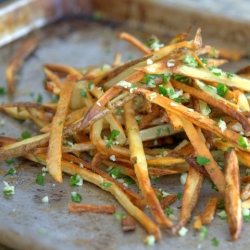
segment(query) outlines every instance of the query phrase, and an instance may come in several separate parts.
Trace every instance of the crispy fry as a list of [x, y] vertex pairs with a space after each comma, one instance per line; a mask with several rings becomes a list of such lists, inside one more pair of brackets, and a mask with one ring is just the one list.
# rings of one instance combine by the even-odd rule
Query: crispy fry
[[10, 61], [6, 70], [6, 77], [9, 87], [10, 91], [13, 93], [15, 90], [15, 75], [20, 69], [25, 59], [29, 57], [33, 51], [37, 48], [38, 44], [38, 42], [36, 38], [32, 38], [23, 43], [17, 52], [14, 56]]
[[62, 181], [61, 159], [62, 153], [62, 138], [63, 124], [65, 121], [68, 111], [71, 97], [76, 79], [76, 77], [71, 75], [67, 76], [67, 77], [62, 89], [59, 102], [58, 104], [57, 111], [53, 119], [50, 137], [49, 141], [49, 145], [46, 162], [49, 172], [56, 181], [61, 183]]
[[228, 216], [228, 223], [230, 232], [233, 240], [237, 240], [241, 231], [242, 227], [242, 214], [241, 207], [240, 190], [239, 171], [239, 167], [237, 157], [235, 151], [231, 149], [227, 157], [227, 164], [225, 168], [226, 189], [225, 190], [225, 206], [226, 212]]
[[115, 213], [116, 209], [114, 205], [102, 205], [86, 204], [68, 203], [68, 211], [71, 212], [77, 212], [79, 213], [84, 212], [101, 213], [111, 214]]
[[202, 220], [204, 225], [209, 224], [210, 224], [213, 219], [214, 219], [214, 215], [217, 205], [219, 201], [219, 198], [212, 198], [208, 200], [203, 216]]
[[128, 33], [124, 32], [123, 32], [118, 35], [118, 37], [121, 39], [123, 39], [127, 41], [138, 49], [145, 54], [150, 54], [151, 52], [149, 48], [147, 47], [137, 39]]
[[150, 208], [153, 215], [158, 223], [163, 227], [168, 228], [172, 228], [172, 222], [165, 216], [158, 200], [154, 194], [151, 186], [150, 181], [148, 176], [147, 165], [144, 153], [140, 136], [138, 130], [138, 125], [134, 117], [134, 111], [133, 104], [134, 103], [130, 102], [124, 105], [124, 109], [126, 128], [127, 133], [130, 146], [131, 159], [134, 163], [135, 172], [139, 182], [139, 186]]
[[177, 195], [173, 194], [174, 195], [168, 195], [162, 199], [160, 203], [163, 210], [164, 209], [168, 207], [177, 199]]
[[198, 212], [198, 213], [195, 218], [193, 225], [193, 228], [199, 230], [202, 226], [202, 216], [201, 212]]

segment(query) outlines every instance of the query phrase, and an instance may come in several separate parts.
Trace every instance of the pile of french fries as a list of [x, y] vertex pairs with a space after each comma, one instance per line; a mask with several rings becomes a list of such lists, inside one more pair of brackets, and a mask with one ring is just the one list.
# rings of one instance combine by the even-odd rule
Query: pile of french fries
[[[157, 240], [161, 240], [161, 230], [170, 230], [176, 235], [187, 223], [193, 215], [205, 177], [209, 179], [217, 188], [224, 203], [230, 232], [233, 240], [238, 240], [242, 227], [242, 207], [250, 209], [250, 176], [240, 178], [239, 168], [240, 164], [250, 167], [250, 128], [249, 115], [250, 71], [248, 67], [234, 74], [222, 71], [219, 67], [232, 57], [231, 51], [222, 51], [223, 59], [218, 59], [219, 51], [210, 46], [203, 46], [199, 28], [193, 40], [187, 41], [188, 32], [178, 35], [166, 46], [160, 43], [156, 37], [151, 37], [146, 45], [127, 33], [120, 33], [119, 37], [126, 40], [141, 51], [145, 56], [122, 64], [120, 54], [117, 54], [112, 65], [104, 65], [100, 67], [89, 67], [80, 70], [67, 65], [45, 64], [43, 68], [46, 76], [46, 90], [60, 97], [57, 103], [47, 103], [41, 104], [20, 102], [0, 105], [0, 110], [17, 119], [32, 120], [40, 130], [41, 134], [22, 140], [0, 135], [0, 159], [5, 159], [22, 156], [26, 159], [47, 166], [49, 173], [59, 183], [63, 182], [62, 171], [71, 175], [77, 174], [87, 181], [112, 194], [127, 211], [134, 218]], [[176, 195], [167, 195], [152, 187], [150, 177], [159, 177], [167, 175], [181, 175], [187, 173], [185, 182], [179, 221], [175, 223], [164, 214], [164, 209], [176, 200]], [[10, 89], [14, 92], [14, 78], [24, 60], [37, 45], [37, 41], [33, 39], [24, 44], [10, 63], [6, 73]], [[204, 225], [211, 223], [219, 201], [217, 197], [211, 197], [204, 211], [199, 212], [195, 217], [193, 227], [198, 230]], [[131, 177], [139, 187], [141, 194], [136, 193], [103, 170], [100, 165], [117, 169], [122, 175]], [[98, 211], [101, 209], [89, 206], [69, 204], [71, 211]], [[92, 154], [91, 164], [82, 159], [83, 151]], [[147, 205], [150, 210], [153, 220], [142, 211]], [[223, 158], [224, 167], [219, 166], [217, 162], [218, 155]], [[232, 52], [234, 57], [242, 57], [236, 52]]]

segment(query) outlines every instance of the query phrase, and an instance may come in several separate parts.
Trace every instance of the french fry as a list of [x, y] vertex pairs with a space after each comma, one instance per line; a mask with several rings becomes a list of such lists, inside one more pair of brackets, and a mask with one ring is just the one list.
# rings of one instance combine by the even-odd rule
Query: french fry
[[240, 190], [239, 171], [239, 167], [237, 157], [235, 152], [232, 148], [227, 156], [227, 164], [225, 168], [225, 178], [226, 182], [225, 197], [225, 207], [228, 219], [228, 224], [231, 235], [233, 240], [237, 240], [242, 229], [242, 208], [240, 196]]
[[173, 194], [174, 195], [168, 195], [162, 199], [160, 203], [163, 210], [164, 209], [168, 207], [177, 199], [177, 195]]
[[202, 225], [202, 216], [201, 212], [198, 212], [198, 213], [195, 217], [193, 225], [193, 228], [198, 230], [201, 229]]
[[124, 32], [123, 32], [118, 35], [118, 37], [121, 39], [123, 39], [127, 41], [138, 49], [145, 54], [150, 54], [151, 52], [149, 48], [147, 47], [137, 39], [128, 33]]
[[76, 79], [76, 77], [72, 75], [68, 75], [62, 89], [59, 102], [58, 103], [57, 112], [53, 118], [51, 132], [49, 142], [49, 146], [47, 154], [47, 158], [46, 161], [49, 172], [54, 179], [61, 184], [62, 180], [61, 158], [62, 156], [62, 140], [63, 124], [65, 121], [68, 111], [71, 97]]
[[203, 216], [202, 220], [204, 225], [209, 224], [210, 224], [213, 219], [214, 219], [214, 215], [217, 205], [219, 201], [219, 198], [210, 198], [207, 203], [205, 210], [203, 214]]
[[103, 205], [85, 204], [69, 203], [68, 206], [68, 211], [71, 212], [79, 212], [77, 213], [85, 212], [98, 213], [111, 214], [115, 213], [116, 209], [114, 205]]
[[36, 38], [32, 38], [23, 43], [14, 56], [10, 61], [6, 70], [6, 79], [8, 83], [10, 91], [13, 93], [15, 90], [15, 75], [20, 69], [25, 59], [29, 57], [33, 51], [37, 48], [38, 42]]
[[124, 105], [124, 110], [126, 129], [127, 133], [130, 146], [129, 146], [131, 154], [131, 159], [134, 163], [135, 172], [138, 180], [140, 189], [141, 189], [142, 193], [146, 200], [153, 215], [156, 220], [162, 227], [167, 228], [171, 228], [173, 225], [171, 221], [165, 216], [158, 200], [154, 194], [151, 186], [150, 181], [148, 176], [147, 165], [144, 153], [140, 136], [138, 130], [138, 125], [134, 117], [134, 111], [133, 104], [134, 103], [130, 102]]

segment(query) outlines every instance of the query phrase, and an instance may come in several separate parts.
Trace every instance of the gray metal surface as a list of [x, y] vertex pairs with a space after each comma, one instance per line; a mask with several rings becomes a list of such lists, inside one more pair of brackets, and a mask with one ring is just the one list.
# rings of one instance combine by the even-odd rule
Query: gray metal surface
[[[117, 212], [124, 212], [124, 210], [112, 196], [91, 184], [84, 182], [82, 187], [73, 188], [68, 185], [69, 176], [65, 175], [63, 184], [56, 184], [47, 173], [45, 180], [45, 186], [41, 187], [35, 183], [36, 174], [41, 172], [41, 165], [24, 161], [20, 158], [15, 160], [14, 166], [16, 166], [17, 173], [13, 176], [4, 178], [0, 173], [0, 243], [14, 249], [133, 249], [138, 250], [150, 248], [144, 245], [143, 240], [147, 235], [146, 231], [138, 224], [135, 232], [123, 233], [119, 222], [113, 215], [93, 214], [89, 213], [75, 214], [68, 213], [67, 208], [71, 191], [77, 191], [82, 194], [84, 203], [105, 204], [114, 204], [117, 208]], [[35, 101], [38, 94], [42, 93], [44, 101], [48, 100], [52, 97], [43, 90], [43, 82], [42, 64], [48, 62], [63, 63], [79, 67], [90, 65], [101, 65], [105, 63], [111, 63], [116, 52], [121, 52], [125, 61], [130, 57], [136, 58], [141, 54], [124, 42], [116, 40], [116, 33], [124, 29], [129, 31], [128, 27], [111, 28], [110, 26], [78, 20], [79, 21], [60, 22], [36, 32], [42, 38], [38, 49], [25, 63], [19, 75], [14, 96], [1, 96], [1, 102], [20, 101]], [[213, 249], [211, 238], [216, 237], [219, 241], [219, 249], [245, 249], [245, 245], [250, 243], [248, 232], [249, 225], [244, 223], [240, 239], [234, 244], [231, 240], [226, 222], [221, 220], [216, 217], [209, 228], [208, 240], [201, 239], [198, 234], [192, 228], [193, 217], [188, 225], [189, 233], [184, 237], [173, 236], [167, 232], [163, 232], [163, 239], [151, 249]], [[21, 123], [0, 113], [0, 120], [5, 119], [5, 125], [0, 126], [0, 132], [8, 136], [19, 137], [23, 131], [29, 131], [33, 134], [37, 133], [36, 127], [27, 122]], [[183, 192], [183, 187], [180, 183], [178, 175], [163, 178], [158, 182], [153, 182], [153, 186], [171, 193]], [[8, 60], [22, 41], [18, 41], [0, 49], [1, 60], [0, 64], [1, 88], [6, 86], [4, 74]], [[194, 213], [195, 214], [199, 211], [204, 211], [205, 205], [209, 198], [218, 196], [218, 193], [211, 189], [211, 183], [205, 181], [199, 201]], [[15, 186], [15, 195], [6, 198], [1, 192], [4, 187], [3, 180]], [[177, 217], [182, 203], [177, 201], [171, 206], [174, 210]], [[10, 167], [4, 162], [0, 160], [0, 169], [5, 171]], [[49, 196], [49, 204], [41, 203], [41, 198], [47, 195]], [[147, 36], [142, 32], [129, 30], [134, 34], [140, 37]]]

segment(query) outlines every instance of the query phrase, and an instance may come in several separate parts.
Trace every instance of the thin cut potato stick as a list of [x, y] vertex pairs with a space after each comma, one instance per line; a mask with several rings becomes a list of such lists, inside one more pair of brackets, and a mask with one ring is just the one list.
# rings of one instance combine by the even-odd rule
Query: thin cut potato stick
[[27, 153], [36, 148], [42, 146], [46, 144], [49, 140], [50, 133], [45, 133], [47, 134], [42, 134], [28, 138], [24, 140], [20, 141], [10, 144], [4, 146], [0, 148], [0, 159], [6, 159], [14, 157], [17, 157]]
[[151, 54], [151, 52], [149, 48], [139, 41], [139, 40], [128, 33], [124, 32], [123, 32], [118, 35], [118, 37], [121, 39], [123, 39], [127, 41], [138, 49], [145, 54]]
[[25, 59], [37, 48], [38, 44], [38, 42], [36, 38], [31, 38], [22, 44], [22, 45], [14, 56], [10, 61], [6, 70], [6, 77], [9, 87], [10, 91], [13, 93], [15, 90], [15, 85], [14, 87], [15, 81], [15, 75], [20, 69]]
[[173, 228], [173, 233], [177, 233], [181, 227], [185, 226], [191, 216], [191, 214], [197, 203], [204, 178], [202, 174], [190, 165], [188, 174], [187, 179], [184, 185], [184, 191], [182, 199], [182, 203], [180, 215], [180, 220], [177, 225]]
[[84, 212], [101, 213], [111, 214], [115, 213], [116, 209], [114, 205], [100, 205], [88, 204], [84, 204], [80, 203], [80, 204], [70, 202], [69, 204], [68, 202], [68, 211], [71, 212]]
[[210, 224], [211, 222], [214, 218], [214, 214], [217, 207], [218, 201], [219, 203], [219, 198], [210, 198], [207, 203], [203, 216], [202, 221], [203, 219], [203, 224]]
[[124, 105], [124, 111], [126, 127], [129, 142], [129, 146], [131, 154], [131, 159], [134, 163], [135, 172], [139, 183], [139, 186], [146, 200], [153, 215], [156, 220], [162, 227], [167, 228], [171, 228], [173, 225], [171, 221], [164, 214], [159, 202], [152, 189], [148, 175], [147, 166], [145, 155], [143, 149], [141, 138], [139, 134], [139, 130], [138, 125], [135, 119], [133, 103], [131, 101]]
[[242, 227], [242, 212], [240, 194], [239, 168], [237, 157], [235, 152], [232, 148], [227, 156], [227, 164], [225, 167], [225, 178], [226, 182], [225, 197], [225, 207], [228, 219], [228, 224], [231, 235], [233, 240], [237, 240], [241, 231]]
[[57, 182], [61, 183], [62, 181], [61, 159], [62, 155], [62, 140], [63, 124], [67, 116], [71, 97], [76, 79], [76, 77], [72, 75], [68, 75], [62, 89], [56, 113], [53, 119], [52, 124], [51, 132], [49, 141], [49, 145], [46, 162], [50, 174]]
[[168, 207], [177, 199], [177, 195], [173, 194], [174, 195], [168, 195], [162, 199], [160, 203], [163, 210], [164, 209]]
[[183, 163], [185, 162], [185, 159], [183, 158], [178, 158], [170, 157], [166, 156], [166, 157], [150, 159], [151, 160], [147, 160], [147, 164], [150, 165], [154, 166], [158, 165], [162, 166], [160, 165], [170, 165], [174, 164]]
[[181, 118], [181, 119], [183, 123], [183, 127], [189, 139], [198, 155], [207, 159], [208, 159], [208, 164], [203, 165], [214, 183], [217, 187], [222, 196], [223, 197], [224, 197], [225, 189], [225, 180], [224, 176], [215, 160], [213, 158], [210, 152], [202, 140], [197, 131], [192, 123], [188, 121], [183, 118]]
[[202, 225], [202, 216], [201, 212], [197, 212], [199, 213], [197, 214], [194, 220], [193, 227], [193, 228], [198, 230], [201, 229]]
[[67, 65], [59, 64], [45, 64], [44, 67], [52, 71], [57, 72], [64, 73], [66, 75], [70, 74], [72, 75], [76, 75], [77, 77], [81, 77], [82, 75], [79, 71], [74, 68]]

